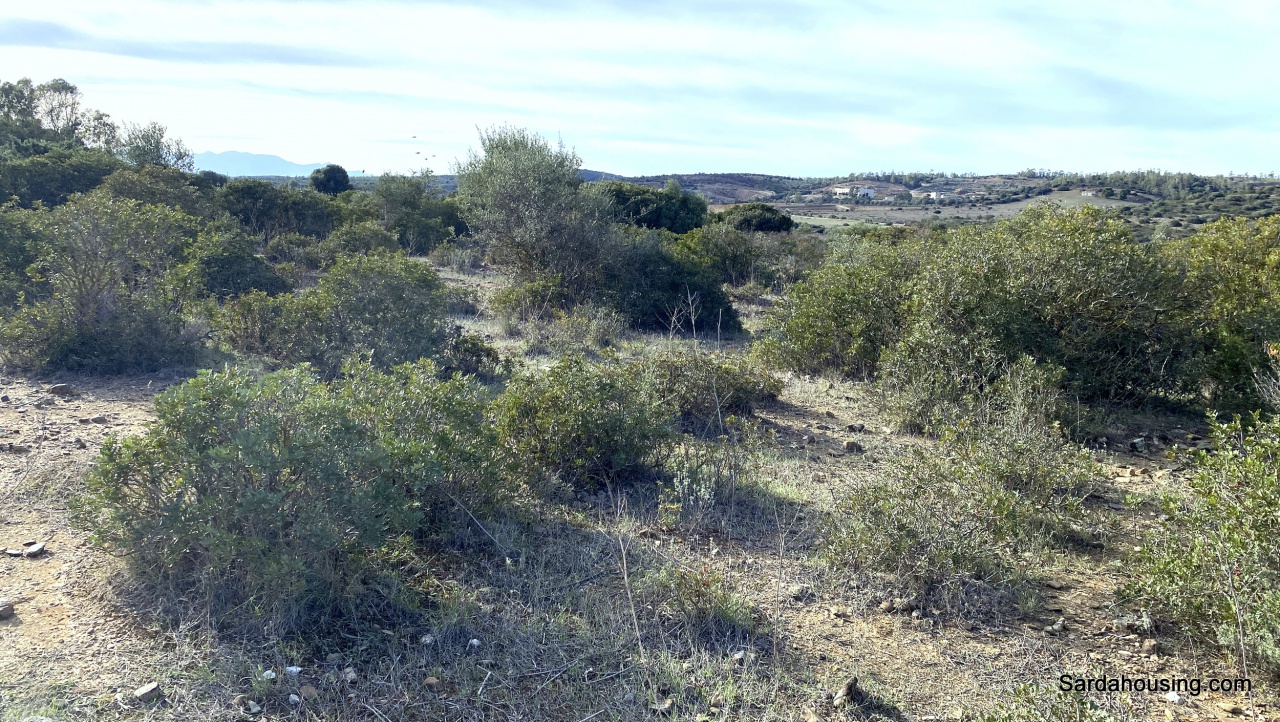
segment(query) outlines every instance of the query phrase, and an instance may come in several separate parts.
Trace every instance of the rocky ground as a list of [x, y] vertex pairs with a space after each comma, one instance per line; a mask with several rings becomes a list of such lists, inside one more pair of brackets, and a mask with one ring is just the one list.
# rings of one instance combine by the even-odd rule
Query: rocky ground
[[[506, 545], [526, 544], [519, 569], [499, 553], [485, 569], [447, 554], [434, 561], [440, 586], [460, 601], [414, 629], [380, 629], [386, 639], [337, 639], [330, 651], [296, 647], [252, 648], [162, 624], [130, 593], [122, 562], [95, 547], [70, 521], [68, 501], [81, 491], [83, 475], [107, 434], [144, 434], [155, 393], [185, 377], [183, 372], [114, 378], [1, 379], [0, 392], [0, 599], [0, 662], [0, 721], [13, 722], [35, 715], [56, 719], [598, 719], [732, 719], [819, 720], [870, 718], [921, 720], [975, 718], [1025, 683], [1054, 688], [1061, 674], [1201, 678], [1238, 676], [1225, 660], [1166, 631], [1145, 634], [1113, 596], [1126, 577], [1124, 553], [1159, 513], [1150, 499], [1186, 473], [1154, 447], [1160, 439], [1201, 444], [1192, 432], [1158, 422], [1115, 431], [1120, 442], [1097, 453], [1111, 471], [1109, 483], [1089, 503], [1109, 514], [1118, 530], [1105, 549], [1054, 558], [1040, 571], [1046, 582], [1039, 608], [980, 621], [958, 619], [859, 589], [817, 558], [824, 521], [845, 489], [887, 472], [891, 458], [929, 441], [888, 432], [871, 395], [857, 384], [789, 376], [780, 402], [759, 411], [771, 439], [756, 493], [696, 524], [670, 528], [659, 523], [646, 496], [581, 498], [554, 512], [557, 533], [491, 531]], [[627, 575], [645, 565], [669, 564], [718, 575], [749, 602], [767, 633], [750, 645], [691, 652], [674, 642], [638, 651], [646, 666], [608, 661], [633, 645], [634, 600]], [[1120, 719], [1272, 719], [1279, 715], [1267, 697], [1205, 693], [1171, 698], [1158, 694], [1094, 695]], [[842, 695], [875, 702], [833, 707]], [[1146, 447], [1129, 444], [1141, 431]]]

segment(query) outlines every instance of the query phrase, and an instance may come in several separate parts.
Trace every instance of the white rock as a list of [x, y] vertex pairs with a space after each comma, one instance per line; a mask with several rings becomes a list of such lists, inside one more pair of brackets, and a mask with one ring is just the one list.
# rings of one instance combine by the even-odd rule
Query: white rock
[[475, 648], [479, 648], [481, 644], [480, 639], [473, 638], [468, 643], [470, 647]]
[[1174, 704], [1178, 704], [1182, 702], [1182, 698], [1175, 692], [1169, 692], [1162, 696], [1165, 700], [1169, 702]]
[[421, 637], [420, 642], [424, 645], [430, 645], [435, 642], [435, 638], [431, 634], [426, 634]]
[[268, 669], [261, 673], [261, 678], [265, 680], [273, 680], [277, 678], [277, 674], [272, 670]]
[[302, 668], [298, 666], [287, 666], [285, 669], [286, 673], [292, 676], [297, 676], [301, 672]]
[[301, 698], [296, 694], [290, 694], [289, 699], [290, 703], [296, 705], [301, 703]]

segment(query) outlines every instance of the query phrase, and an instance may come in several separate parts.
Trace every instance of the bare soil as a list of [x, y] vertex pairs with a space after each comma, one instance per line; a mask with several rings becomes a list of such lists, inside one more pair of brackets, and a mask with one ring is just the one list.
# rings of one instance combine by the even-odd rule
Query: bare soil
[[[1020, 685], [1056, 686], [1059, 675], [1210, 678], [1239, 676], [1221, 656], [1162, 630], [1158, 654], [1141, 654], [1147, 636], [1114, 625], [1128, 610], [1116, 606], [1115, 590], [1126, 581], [1124, 553], [1157, 518], [1153, 495], [1186, 477], [1179, 465], [1162, 456], [1112, 452], [1102, 456], [1114, 474], [1093, 503], [1113, 516], [1119, 531], [1105, 549], [1060, 555], [1042, 569], [1047, 584], [1039, 608], [975, 622], [925, 611], [922, 619], [877, 610], [880, 601], [818, 555], [828, 513], [849, 488], [890, 472], [890, 459], [931, 441], [887, 432], [872, 395], [861, 384], [790, 376], [780, 402], [758, 412], [774, 439], [755, 488], [701, 521], [669, 529], [658, 523], [654, 494], [639, 488], [531, 507], [522, 521], [499, 522], [463, 535], [452, 549], [427, 559], [435, 592], [430, 612], [413, 624], [338, 635], [329, 646], [283, 640], [257, 647], [163, 624], [131, 595], [124, 563], [99, 549], [69, 521], [68, 502], [83, 489], [83, 476], [107, 434], [144, 434], [156, 393], [185, 377], [179, 372], [113, 378], [3, 379], [0, 408], [0, 547], [18, 549], [31, 540], [48, 545], [39, 557], [0, 556], [0, 596], [16, 602], [16, 615], [0, 622], [0, 720], [15, 722], [33, 714], [58, 719], [568, 720], [677, 719], [700, 720], [971, 719], [1005, 699]], [[692, 640], [633, 580], [667, 566], [721, 575], [733, 592], [749, 599], [761, 633], [752, 639]], [[1205, 693], [1173, 703], [1158, 694], [1094, 695], [1120, 719], [1191, 720], [1229, 718], [1232, 704], [1256, 721], [1275, 718], [1274, 699]], [[829, 697], [853, 676], [876, 703], [855, 709], [833, 710]], [[140, 703], [132, 691], [156, 680], [165, 699]], [[485, 291], [492, 279], [451, 273], [451, 281]], [[71, 398], [48, 393], [52, 381], [71, 383]], [[844, 440], [857, 439], [866, 453], [844, 453]], [[1061, 634], [1043, 631], [1059, 617], [1067, 622]]]

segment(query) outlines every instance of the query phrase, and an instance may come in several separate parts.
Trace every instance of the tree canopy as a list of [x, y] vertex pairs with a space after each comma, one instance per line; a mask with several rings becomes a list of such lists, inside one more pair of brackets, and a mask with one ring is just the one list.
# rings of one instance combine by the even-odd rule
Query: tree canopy
[[684, 192], [676, 179], [669, 179], [662, 190], [623, 181], [604, 181], [592, 185], [602, 194], [612, 199], [621, 216], [629, 222], [641, 227], [667, 230], [680, 235], [706, 224], [707, 204], [705, 199], [696, 193]]
[[321, 193], [332, 196], [353, 189], [347, 172], [341, 165], [330, 164], [311, 172], [310, 181], [312, 188]]

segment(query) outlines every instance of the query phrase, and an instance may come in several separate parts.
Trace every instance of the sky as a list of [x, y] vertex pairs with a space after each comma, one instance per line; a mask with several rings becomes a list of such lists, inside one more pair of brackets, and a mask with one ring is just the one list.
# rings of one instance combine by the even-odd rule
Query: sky
[[627, 175], [708, 172], [750, 172], [797, 176], [831, 176], [879, 170], [997, 173], [1033, 168], [1078, 171], [1157, 169], [1206, 173], [1280, 172], [1280, 89], [1274, 45], [1280, 30], [1280, 2], [1100, 2], [805, 0], [534, 0], [487, 0], [447, 2], [332, 0], [61, 0], [0, 5], [0, 80], [64, 78], [82, 89], [85, 104], [130, 122], [159, 121], [195, 151], [270, 153], [298, 163], [334, 162], [371, 173], [427, 169], [446, 174], [478, 144], [478, 129], [506, 125], [527, 128], [574, 149], [588, 168]]

